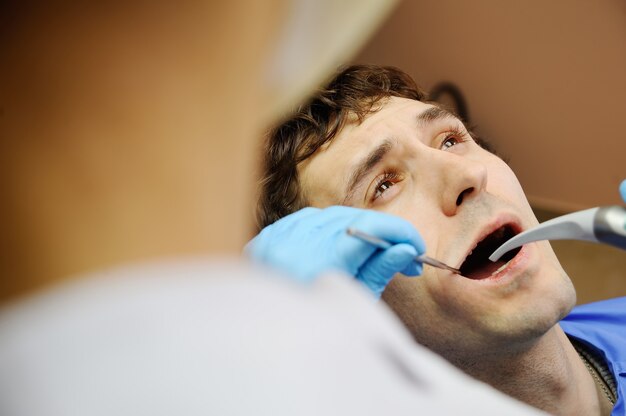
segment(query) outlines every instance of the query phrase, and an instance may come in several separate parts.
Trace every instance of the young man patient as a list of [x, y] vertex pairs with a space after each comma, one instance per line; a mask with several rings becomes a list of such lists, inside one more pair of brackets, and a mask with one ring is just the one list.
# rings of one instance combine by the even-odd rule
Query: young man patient
[[[312, 279], [330, 270], [340, 270], [362, 281], [376, 296], [381, 295], [417, 340], [471, 375], [514, 397], [553, 414], [576, 415], [625, 414], [623, 397], [626, 393], [626, 297], [575, 308], [576, 292], [548, 242], [529, 243], [494, 265], [486, 258], [506, 239], [538, 224], [519, 182], [510, 167], [469, 130], [456, 115], [428, 99], [408, 75], [392, 67], [354, 66], [344, 69], [306, 105], [270, 132], [258, 213], [259, 225], [265, 229], [246, 247], [251, 256], [285, 270], [301, 280]], [[344, 232], [351, 226], [393, 243], [390, 249], [381, 250]], [[425, 253], [461, 270], [461, 275], [414, 262], [415, 255]]]

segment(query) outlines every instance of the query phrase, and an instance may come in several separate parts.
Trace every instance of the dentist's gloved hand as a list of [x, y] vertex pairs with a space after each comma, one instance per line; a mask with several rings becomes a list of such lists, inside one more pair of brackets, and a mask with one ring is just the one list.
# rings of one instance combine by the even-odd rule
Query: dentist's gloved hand
[[623, 180], [619, 187], [621, 196], [624, 202], [626, 202], [626, 180]]
[[[419, 275], [422, 271], [422, 264], [414, 261], [414, 257], [425, 252], [425, 246], [421, 237], [412, 224], [401, 218], [380, 212], [342, 206], [334, 206], [324, 209], [306, 208], [285, 217], [263, 229], [245, 248], [245, 252], [254, 259], [283, 270], [300, 280], [309, 281], [323, 273], [335, 270], [354, 276], [369, 288], [372, 293], [378, 298], [395, 273], [400, 272], [409, 276]], [[352, 227], [395, 244], [387, 250], [382, 250], [345, 233], [348, 227]]]

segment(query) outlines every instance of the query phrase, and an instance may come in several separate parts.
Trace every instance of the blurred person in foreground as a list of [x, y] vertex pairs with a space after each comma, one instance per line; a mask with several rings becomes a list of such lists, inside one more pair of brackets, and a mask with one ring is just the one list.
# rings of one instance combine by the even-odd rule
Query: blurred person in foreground
[[[626, 382], [626, 298], [618, 298], [574, 308], [576, 296], [573, 286], [547, 241], [528, 244], [507, 254], [494, 264], [487, 257], [509, 237], [539, 224], [513, 171], [484, 141], [472, 134], [457, 116], [431, 101], [407, 74], [396, 68], [356, 64], [342, 70], [306, 104], [272, 130], [268, 142], [258, 217], [263, 230], [246, 248], [251, 256], [287, 271], [305, 282], [329, 270], [340, 270], [356, 278], [391, 307], [419, 343], [430, 348], [472, 376], [540, 409], [559, 415], [623, 415]], [[350, 226], [393, 243], [391, 247], [382, 251], [347, 234]], [[413, 257], [424, 252], [460, 270], [461, 274], [416, 263]]]
[[261, 79], [277, 35], [273, 28], [283, 25], [290, 7], [279, 2], [130, 2], [119, 3], [25, 2], [1, 5], [0, 132], [2, 139], [3, 240], [0, 327], [0, 413], [4, 415], [184, 415], [459, 414], [536, 414], [533, 410], [460, 373], [437, 356], [417, 346], [383, 305], [373, 305], [359, 286], [344, 278], [327, 278], [305, 286], [238, 258], [251, 226], [247, 218], [252, 202], [255, 138], [272, 119], [265, 113], [272, 103]]

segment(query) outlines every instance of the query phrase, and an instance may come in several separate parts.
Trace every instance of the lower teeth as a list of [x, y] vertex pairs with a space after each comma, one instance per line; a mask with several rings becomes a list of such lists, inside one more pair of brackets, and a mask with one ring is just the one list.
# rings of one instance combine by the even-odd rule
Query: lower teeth
[[498, 273], [506, 268], [509, 262], [507, 262], [505, 263], [495, 271], [491, 274], [492, 276]]

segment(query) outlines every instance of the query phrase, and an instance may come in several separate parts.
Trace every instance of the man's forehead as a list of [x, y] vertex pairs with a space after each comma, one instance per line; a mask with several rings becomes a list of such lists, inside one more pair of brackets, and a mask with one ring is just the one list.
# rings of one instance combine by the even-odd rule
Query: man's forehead
[[345, 186], [350, 177], [355, 165], [369, 152], [381, 142], [389, 139], [397, 129], [416, 127], [418, 123], [418, 116], [429, 109], [438, 107], [431, 104], [404, 98], [392, 97], [383, 100], [373, 108], [373, 112], [367, 116], [360, 122], [355, 115], [346, 121], [344, 126], [333, 139], [326, 143], [313, 155], [299, 165], [300, 183], [305, 197], [314, 205], [334, 204], [343, 198]]
[[342, 148], [337, 150], [342, 153], [345, 151], [344, 147], [350, 148], [351, 152], [365, 151], [370, 141], [376, 141], [380, 139], [376, 134], [381, 130], [389, 129], [391, 133], [405, 123], [411, 126], [415, 126], [417, 122], [417, 115], [431, 108], [439, 108], [432, 104], [410, 99], [398, 97], [390, 97], [381, 100], [372, 108], [372, 112], [360, 120], [354, 112], [349, 114], [343, 127], [332, 139], [321, 146], [318, 152], [310, 158], [315, 158], [326, 152], [331, 148]]
[[381, 125], [385, 125], [387, 122], [395, 120], [414, 121], [418, 114], [430, 108], [435, 107], [433, 104], [406, 98], [396, 97], [389, 97], [381, 101], [373, 107], [372, 112], [365, 117], [360, 123], [356, 117], [350, 119], [350, 123], [345, 126], [350, 127], [354, 130], [369, 130]]

